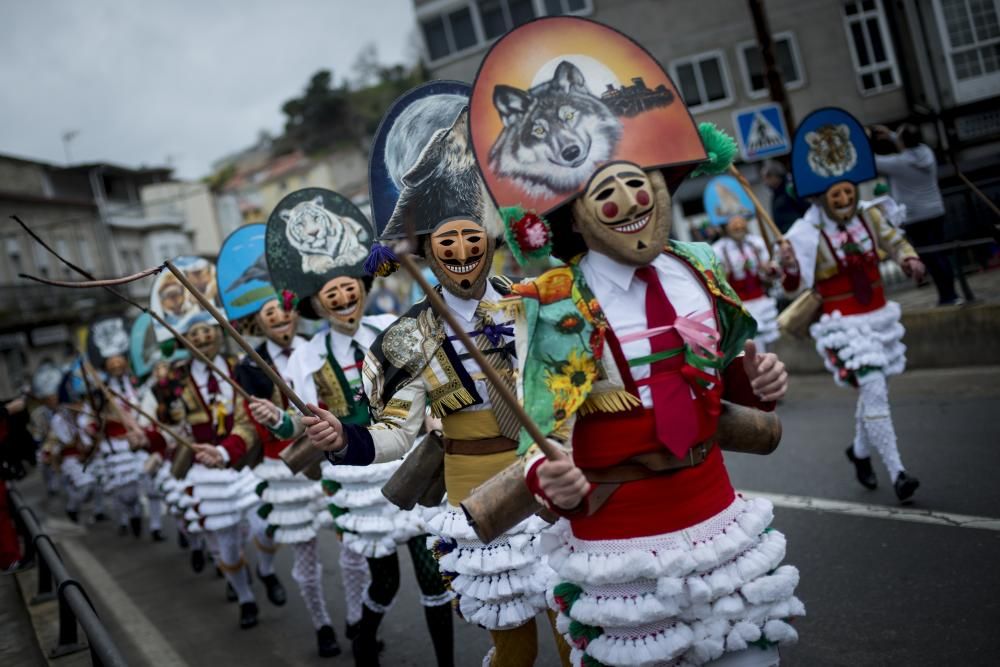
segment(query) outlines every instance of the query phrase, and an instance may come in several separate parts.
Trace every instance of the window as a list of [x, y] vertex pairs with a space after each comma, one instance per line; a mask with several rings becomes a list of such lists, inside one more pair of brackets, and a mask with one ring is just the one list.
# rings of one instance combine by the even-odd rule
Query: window
[[453, 11], [430, 18], [421, 22], [428, 51], [431, 60], [438, 60], [457, 52], [462, 51], [477, 44], [478, 40], [473, 23], [471, 10], [470, 6], [463, 6]]
[[[791, 90], [799, 88], [804, 85], [805, 75], [798, 49], [797, 43], [792, 32], [776, 33], [773, 39], [775, 60], [780, 71], [786, 88]], [[744, 83], [748, 96], [752, 98], [767, 97], [768, 89], [761, 52], [756, 41], [741, 42], [737, 47]]]
[[34, 256], [34, 260], [36, 268], [40, 276], [45, 278], [49, 277], [50, 264], [49, 259], [50, 259], [48, 251], [37, 244], [33, 244]]
[[859, 91], [864, 95], [874, 94], [899, 87], [899, 76], [894, 57], [893, 50], [880, 0], [848, 0], [844, 5], [844, 22], [856, 74]]
[[[537, 17], [570, 14], [590, 14], [593, 10], [592, 0], [458, 0], [447, 4], [448, 8], [443, 10], [426, 7], [424, 11], [416, 10], [425, 41], [430, 62], [440, 61], [473, 48], [482, 47], [515, 28]], [[442, 2], [433, 2], [434, 7], [440, 6]]]
[[17, 239], [12, 238], [8, 238], [5, 243], [6, 247], [6, 252], [9, 263], [11, 275], [12, 279], [16, 280], [18, 275], [23, 272], [23, 265], [20, 245]]
[[937, 0], [935, 8], [947, 55], [949, 73], [953, 83], [956, 101], [967, 102], [995, 95], [1000, 82], [1000, 0]]
[[732, 102], [732, 95], [722, 51], [711, 51], [675, 61], [671, 65], [672, 75], [686, 104], [693, 113], [727, 106]]
[[[58, 254], [62, 257], [69, 260], [71, 259], [69, 245], [66, 239], [61, 237], [55, 238], [55, 247]], [[62, 273], [67, 277], [72, 275], [71, 269], [66, 265], [62, 263]]]

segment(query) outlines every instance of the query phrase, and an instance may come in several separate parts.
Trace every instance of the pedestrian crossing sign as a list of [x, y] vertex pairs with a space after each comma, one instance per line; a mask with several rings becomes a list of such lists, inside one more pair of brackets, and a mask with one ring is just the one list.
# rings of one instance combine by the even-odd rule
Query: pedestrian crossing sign
[[780, 105], [775, 102], [764, 105], [733, 111], [733, 124], [735, 128], [741, 155], [744, 161], [755, 161], [787, 154], [791, 149], [791, 143], [788, 131], [785, 125]]

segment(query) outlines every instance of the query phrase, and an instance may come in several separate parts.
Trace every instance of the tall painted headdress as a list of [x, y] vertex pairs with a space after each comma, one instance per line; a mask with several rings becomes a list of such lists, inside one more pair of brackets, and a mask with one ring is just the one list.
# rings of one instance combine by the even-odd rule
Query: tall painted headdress
[[740, 216], [748, 220], [756, 216], [756, 209], [753, 202], [734, 176], [723, 174], [709, 180], [703, 193], [703, 200], [705, 211], [712, 225], [723, 226], [734, 216]]
[[845, 181], [857, 184], [874, 179], [877, 175], [874, 157], [868, 139], [860, 122], [844, 109], [827, 107], [813, 111], [801, 121], [794, 135], [792, 151], [792, 174], [796, 195], [800, 197], [808, 197], [822, 194], [834, 184]]
[[[391, 241], [406, 237], [411, 231], [418, 236], [430, 233], [441, 223], [457, 219], [473, 220], [497, 238], [502, 232], [499, 217], [484, 184], [469, 143], [467, 107], [471, 88], [466, 84], [454, 81], [431, 81], [408, 91], [394, 102], [382, 120], [374, 140], [369, 165], [370, 196], [374, 223], [382, 241]], [[372, 272], [384, 274], [389, 257], [377, 257], [377, 250], [373, 255]], [[414, 251], [421, 254], [423, 248], [417, 247]]]
[[375, 237], [375, 230], [363, 213], [347, 198], [338, 193], [320, 188], [306, 188], [289, 194], [278, 203], [267, 222], [265, 239], [267, 268], [273, 285], [286, 309], [297, 308], [303, 317], [318, 320], [319, 316], [312, 307], [310, 300], [327, 282], [338, 277], [363, 278], [371, 274], [364, 268]]
[[[171, 272], [164, 271], [156, 276], [150, 296], [150, 309], [168, 322], [183, 336], [196, 324], [203, 323], [215, 324], [215, 320], [211, 316], [186, 289]], [[173, 260], [174, 265], [184, 273], [188, 280], [216, 305], [220, 307], [216, 277], [216, 266], [206, 258], [195, 256], [180, 256]], [[163, 343], [173, 339], [173, 333], [157, 322], [153, 323], [154, 332], [157, 343]]]
[[39, 365], [32, 377], [31, 384], [32, 392], [35, 397], [41, 397], [58, 395], [59, 386], [63, 376], [63, 372], [60, 368], [50, 361], [45, 361]]
[[120, 317], [108, 317], [93, 322], [88, 329], [87, 344], [87, 352], [88, 360], [95, 369], [103, 370], [107, 360], [117, 356], [128, 358], [129, 348], [129, 329], [124, 319]]
[[[549, 232], [544, 218], [574, 200], [586, 187], [593, 174], [609, 162], [631, 162], [645, 169], [661, 169], [670, 192], [705, 162], [729, 164], [736, 151], [735, 143], [708, 123], [697, 127], [669, 75], [641, 45], [614, 29], [580, 17], [545, 17], [522, 25], [495, 42], [482, 63], [474, 83], [470, 103], [471, 142], [491, 196], [504, 213], [507, 240], [516, 256], [540, 257], [549, 253], [545, 237]], [[554, 222], [552, 230], [556, 237], [572, 233]]]
[[217, 262], [217, 287], [226, 316], [230, 321], [239, 322], [254, 315], [268, 302], [279, 297], [271, 282], [265, 252], [266, 225], [261, 222], [240, 227], [227, 237], [220, 250]]

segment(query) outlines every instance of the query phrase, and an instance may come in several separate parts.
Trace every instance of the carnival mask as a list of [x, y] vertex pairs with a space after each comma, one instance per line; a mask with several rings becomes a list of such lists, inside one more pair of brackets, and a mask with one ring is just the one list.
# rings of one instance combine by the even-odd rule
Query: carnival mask
[[104, 365], [106, 372], [111, 376], [117, 378], [122, 377], [128, 372], [128, 362], [124, 356], [116, 355], [105, 360]]
[[367, 293], [364, 285], [361, 279], [342, 276], [328, 281], [313, 298], [313, 306], [316, 311], [324, 316], [335, 330], [350, 335], [354, 334], [360, 324], [364, 310]]
[[824, 193], [822, 201], [825, 212], [835, 223], [848, 223], [854, 216], [857, 209], [857, 193], [856, 186], [849, 182], [843, 181], [833, 185]]
[[295, 334], [298, 322], [298, 314], [296, 310], [285, 311], [280, 301], [275, 298], [265, 303], [255, 316], [256, 321], [262, 334], [276, 344], [283, 348], [288, 348]]
[[495, 249], [495, 241], [487, 233], [482, 225], [471, 220], [457, 219], [442, 223], [433, 231], [425, 241], [425, 254], [430, 260], [431, 270], [443, 286], [453, 294], [462, 298], [480, 298], [485, 290], [485, 285]]
[[221, 350], [222, 344], [222, 337], [220, 328], [218, 326], [205, 323], [199, 323], [191, 327], [185, 336], [185, 340], [196, 348], [209, 359], [213, 359], [218, 355]]
[[177, 282], [173, 280], [165, 280], [163, 285], [160, 289], [158, 296], [164, 312], [170, 315], [177, 316], [181, 315], [184, 311], [186, 299], [186, 293], [183, 287]]
[[743, 241], [746, 237], [748, 224], [746, 219], [741, 216], [733, 216], [728, 221], [725, 228], [728, 236], [738, 243]]
[[585, 191], [572, 205], [574, 228], [583, 238], [589, 248], [603, 253], [623, 263], [638, 266], [647, 265], [660, 254], [667, 243], [672, 216], [669, 191], [660, 170], [644, 171], [634, 163], [616, 162], [607, 165], [593, 175]]

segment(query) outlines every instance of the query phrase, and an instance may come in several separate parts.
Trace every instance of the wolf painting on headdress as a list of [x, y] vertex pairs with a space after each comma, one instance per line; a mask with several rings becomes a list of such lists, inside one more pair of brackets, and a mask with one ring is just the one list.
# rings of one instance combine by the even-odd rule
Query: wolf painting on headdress
[[281, 210], [279, 216], [287, 223], [285, 230], [288, 242], [301, 256], [302, 272], [321, 274], [341, 266], [349, 266], [366, 259], [368, 252], [365, 242], [369, 240], [367, 228], [347, 217], [340, 216], [324, 208], [322, 197], [316, 197], [310, 200], [299, 202], [293, 208]]
[[622, 134], [621, 122], [605, 103], [589, 91], [583, 72], [567, 59], [558, 64], [552, 78], [525, 90], [506, 85], [496, 85], [493, 94], [493, 102], [504, 126], [489, 152], [490, 168], [499, 175], [515, 179], [528, 193], [547, 195], [572, 191], [599, 165], [612, 157]]

